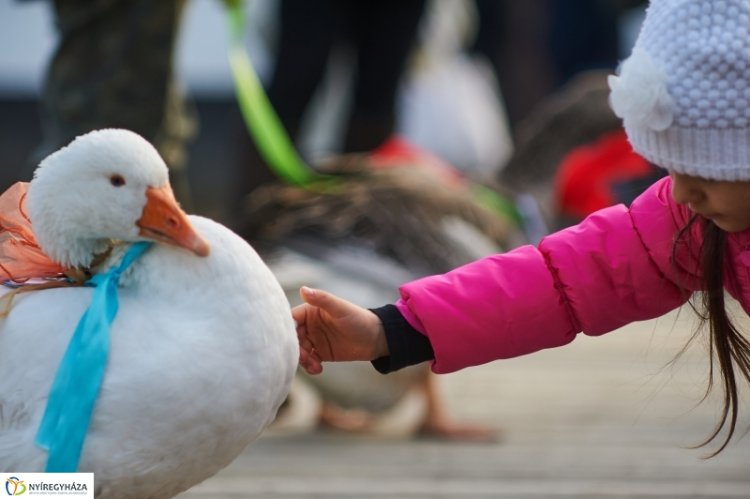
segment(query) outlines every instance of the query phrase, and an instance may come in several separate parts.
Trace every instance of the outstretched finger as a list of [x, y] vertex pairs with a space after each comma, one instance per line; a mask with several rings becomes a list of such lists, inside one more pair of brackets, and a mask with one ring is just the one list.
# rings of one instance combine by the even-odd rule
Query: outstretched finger
[[300, 296], [307, 304], [321, 308], [333, 317], [339, 318], [351, 313], [353, 306], [351, 303], [325, 291], [318, 289], [313, 289], [303, 285], [300, 289]]

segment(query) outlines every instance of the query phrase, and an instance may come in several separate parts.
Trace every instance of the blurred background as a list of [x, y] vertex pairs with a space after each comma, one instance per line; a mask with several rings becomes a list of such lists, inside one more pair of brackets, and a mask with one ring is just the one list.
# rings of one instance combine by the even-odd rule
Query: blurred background
[[[632, 0], [437, 0], [394, 2], [287, 1], [291, 49], [282, 43], [281, 0], [249, 0], [244, 8], [248, 20], [243, 45], [305, 164], [320, 170], [365, 174], [345, 181], [345, 194], [334, 199], [312, 195], [280, 181], [266, 158], [257, 149], [240, 112], [228, 60], [229, 36], [226, 8], [221, 0], [188, 0], [180, 17], [174, 50], [174, 78], [191, 119], [183, 165], [174, 171], [179, 199], [190, 211], [228, 223], [259, 249], [295, 304], [299, 285], [324, 287], [364, 306], [378, 306], [395, 300], [398, 283], [531, 242], [608, 204], [628, 202], [661, 174], [630, 151], [618, 121], [608, 108], [606, 78], [628, 54], [642, 18], [645, 2]], [[367, 364], [329, 366], [327, 375], [313, 379], [300, 375], [275, 426], [227, 470], [186, 494], [185, 498], [301, 497], [747, 497], [747, 437], [710, 461], [700, 460], [701, 452], [684, 449], [707, 435], [716, 417], [711, 403], [695, 406], [702, 396], [707, 366], [698, 345], [673, 366], [669, 363], [692, 331], [689, 320], [672, 315], [599, 338], [581, 338], [567, 348], [435, 378], [424, 366], [382, 378]], [[42, 113], [45, 76], [59, 44], [52, 1], [0, 1], [0, 88], [0, 188], [29, 179], [49, 143], [49, 111]], [[381, 80], [351, 42], [351, 37], [384, 22], [378, 43], [393, 42], [405, 62]], [[384, 109], [359, 108], [362, 79], [374, 87]], [[333, 40], [340, 30], [350, 38], [314, 53], [304, 38]], [[489, 210], [476, 193], [489, 192], [496, 211]], [[278, 53], [285, 54], [286, 80], [279, 74]], [[385, 53], [372, 56], [376, 69], [390, 58]], [[294, 71], [318, 64], [316, 75]], [[361, 7], [357, 24], [346, 19]], [[128, 71], [137, 76], [146, 66], [135, 66]]]
[[[453, 166], [484, 178], [496, 177], [512, 159], [515, 139], [528, 133], [523, 130], [530, 116], [575, 77], [590, 70], [613, 70], [636, 36], [644, 2], [623, 0], [588, 0], [571, 4], [555, 0], [537, 0], [521, 6], [507, 0], [438, 0], [426, 2], [407, 67], [399, 80], [394, 131], [434, 153]], [[233, 182], [242, 176], [247, 153], [241, 142], [250, 140], [237, 107], [231, 72], [227, 63], [228, 35], [225, 8], [220, 0], [187, 1], [179, 25], [174, 54], [175, 78], [196, 116], [198, 129], [187, 143], [190, 179], [198, 188], [193, 211], [222, 219], [228, 217], [226, 193]], [[4, 155], [3, 187], [18, 179], [28, 179], [38, 162], [43, 136], [38, 100], [58, 40], [51, 1], [1, 0], [0, 5], [0, 41], [8, 48], [0, 54], [1, 149]], [[301, 131], [295, 139], [299, 151], [312, 162], [342, 150], [344, 117], [352, 98], [350, 76], [357, 57], [342, 47], [334, 47], [309, 109], [305, 109]], [[271, 77], [278, 35], [278, 0], [252, 0], [247, 2], [246, 46], [258, 74], [266, 84]], [[536, 170], [526, 175], [538, 178]]]
[[[225, 191], [230, 181], [228, 167], [234, 148], [227, 132], [243, 126], [236, 103], [231, 76], [227, 60], [227, 24], [225, 10], [219, 1], [201, 1], [189, 3], [186, 9], [175, 53], [175, 64], [178, 80], [186, 89], [200, 116], [201, 129], [190, 146], [190, 172], [196, 176], [192, 181], [201, 186], [194, 211], [214, 217], [224, 216], [220, 193]], [[29, 180], [39, 159], [36, 152], [42, 145], [42, 120], [38, 102], [46, 71], [58, 41], [51, 2], [0, 0], [0, 39], [5, 46], [13, 48], [0, 54], [0, 149], [3, 155], [2, 183], [5, 187], [18, 180]]]

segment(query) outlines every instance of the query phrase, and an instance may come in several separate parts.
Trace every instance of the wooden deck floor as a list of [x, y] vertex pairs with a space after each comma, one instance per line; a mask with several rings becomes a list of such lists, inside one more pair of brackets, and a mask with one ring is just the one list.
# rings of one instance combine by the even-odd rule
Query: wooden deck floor
[[[288, 498], [626, 498], [750, 498], [750, 435], [738, 441], [716, 458], [703, 460], [704, 451], [685, 448], [700, 441], [713, 426], [718, 407], [715, 400], [697, 406], [705, 386], [707, 367], [703, 344], [697, 343], [674, 365], [667, 364], [678, 351], [691, 330], [690, 313], [684, 310], [678, 318], [673, 314], [658, 320], [635, 324], [600, 338], [581, 337], [568, 347], [466, 370], [439, 378], [454, 417], [493, 424], [502, 429], [502, 440], [495, 444], [451, 443], [403, 437], [406, 408], [391, 417], [398, 423], [384, 424], [377, 433], [364, 437], [317, 431], [303, 425], [268, 431], [225, 471], [182, 495], [179, 499]], [[749, 425], [747, 416], [742, 422], [741, 432]]]

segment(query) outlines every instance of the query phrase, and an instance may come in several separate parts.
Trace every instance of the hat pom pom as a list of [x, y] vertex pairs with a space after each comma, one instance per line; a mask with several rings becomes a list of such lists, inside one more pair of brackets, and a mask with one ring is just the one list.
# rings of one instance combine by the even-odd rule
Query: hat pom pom
[[618, 76], [611, 75], [608, 79], [610, 90], [610, 104], [616, 115], [631, 125], [645, 127], [657, 131], [663, 131], [671, 125], [673, 120], [672, 100], [667, 90], [666, 81], [666, 75], [654, 62], [645, 51], [636, 48], [629, 58], [623, 62]]

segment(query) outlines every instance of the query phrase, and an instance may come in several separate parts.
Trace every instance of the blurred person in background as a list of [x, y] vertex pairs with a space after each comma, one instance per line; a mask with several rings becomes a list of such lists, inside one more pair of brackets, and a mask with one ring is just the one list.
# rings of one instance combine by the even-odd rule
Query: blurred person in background
[[[416, 40], [427, 0], [389, 0], [369, 1], [327, 0], [281, 0], [275, 4], [275, 41], [270, 49], [275, 64], [265, 87], [268, 97], [291, 140], [299, 146], [304, 122], [316, 94], [323, 86], [327, 74], [344, 53], [354, 59], [350, 82], [352, 97], [341, 126], [343, 136], [334, 139], [338, 152], [346, 153], [371, 151], [384, 143], [395, 131], [397, 91]], [[259, 185], [276, 179], [271, 170], [267, 167], [243, 129], [238, 140], [240, 147], [236, 198], [240, 199]]]
[[580, 0], [573, 2], [562, 0], [528, 0], [522, 3], [509, 0], [475, 0], [478, 12], [478, 29], [476, 38], [471, 50], [486, 57], [496, 72], [511, 126], [515, 128], [544, 98], [557, 90], [579, 72], [595, 69], [614, 70], [620, 51], [618, 35], [618, 19], [625, 5], [632, 2], [616, 0]]

